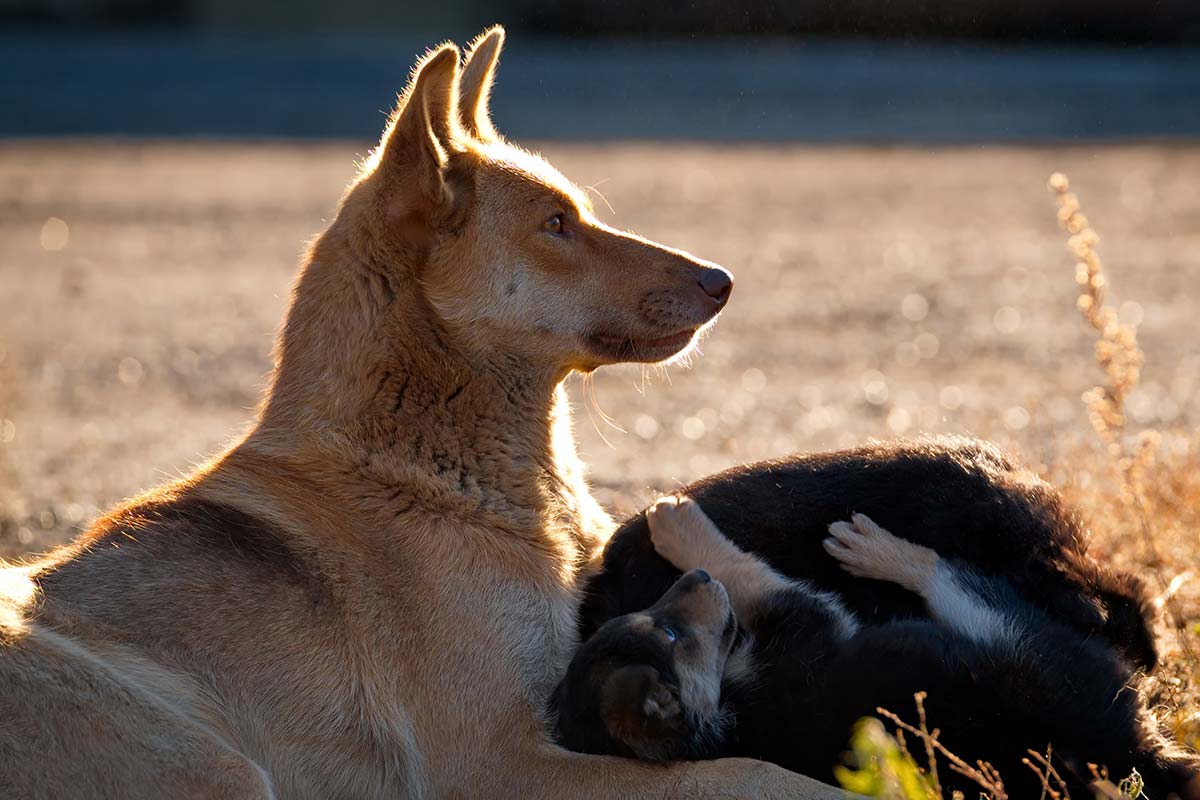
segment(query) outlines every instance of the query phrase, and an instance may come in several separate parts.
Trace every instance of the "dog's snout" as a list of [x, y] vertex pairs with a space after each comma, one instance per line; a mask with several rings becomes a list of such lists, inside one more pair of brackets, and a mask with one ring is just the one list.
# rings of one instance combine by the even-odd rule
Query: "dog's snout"
[[733, 285], [733, 276], [725, 270], [718, 268], [707, 267], [702, 270], [699, 279], [699, 285], [706, 295], [715, 300], [722, 306], [726, 303], [732, 291]]
[[686, 572], [679, 581], [680, 589], [687, 591], [701, 588], [714, 582], [711, 576], [705, 569], [693, 569]]

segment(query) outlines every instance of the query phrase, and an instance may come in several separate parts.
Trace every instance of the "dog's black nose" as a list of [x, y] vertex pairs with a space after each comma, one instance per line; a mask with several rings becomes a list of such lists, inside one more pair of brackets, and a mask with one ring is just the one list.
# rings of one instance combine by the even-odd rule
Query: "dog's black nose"
[[692, 571], [700, 583], [709, 583], [712, 579], [709, 573], [702, 569], [697, 569]]
[[733, 286], [733, 280], [732, 275], [723, 269], [706, 267], [702, 271], [699, 280], [699, 284], [705, 294], [717, 301], [720, 305], [724, 305], [730, 296]]

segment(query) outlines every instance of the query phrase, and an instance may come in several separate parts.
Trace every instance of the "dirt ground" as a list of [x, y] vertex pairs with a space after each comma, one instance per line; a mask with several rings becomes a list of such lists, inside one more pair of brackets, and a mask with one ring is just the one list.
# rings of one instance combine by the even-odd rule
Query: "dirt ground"
[[[618, 514], [630, 513], [658, 493], [734, 463], [918, 432], [970, 432], [999, 440], [1024, 454], [1081, 505], [1095, 532], [1094, 553], [1142, 572], [1155, 591], [1174, 591], [1176, 634], [1165, 615], [1161, 631], [1167, 662], [1147, 690], [1166, 725], [1183, 741], [1200, 747], [1200, 662], [1182, 648], [1200, 649], [1200, 418], [1200, 145], [1001, 149], [771, 148], [658, 144], [554, 145], [543, 148], [565, 173], [598, 193], [608, 221], [725, 264], [738, 276], [732, 303], [689, 367], [607, 369], [589, 383], [572, 380], [578, 437], [600, 499]], [[252, 420], [302, 244], [322, 228], [364, 148], [347, 143], [66, 143], [0, 142], [0, 557], [23, 556], [65, 541], [107, 505], [176, 475], [220, 449]], [[1127, 401], [1130, 430], [1160, 430], [1159, 464], [1146, 475], [1146, 509], [1155, 549], [1148, 548], [1109, 457], [1090, 428], [1079, 396], [1103, 377], [1093, 358], [1093, 335], [1074, 308], [1078, 287], [1045, 181], [1055, 169], [1068, 173], [1100, 241], [1114, 304], [1126, 321], [1138, 322], [1146, 361], [1141, 383]]]
[[[1131, 405], [1135, 423], [1192, 430], [1200, 419], [1200, 340], [1195, 331], [1200, 296], [1200, 146], [1135, 146], [1098, 149], [813, 149], [620, 144], [599, 146], [547, 145], [544, 149], [567, 174], [607, 197], [610, 221], [725, 264], [738, 276], [731, 305], [688, 369], [613, 368], [595, 375], [594, 399], [619, 429], [588, 408], [580, 380], [573, 381], [578, 435], [600, 497], [623, 514], [658, 492], [736, 462], [920, 431], [968, 431], [1013, 442], [1033, 460], [1050, 461], [1063, 434], [1090, 436], [1079, 395], [1098, 378], [1088, 333], [1074, 311], [1074, 273], [1044, 182], [1056, 168], [1071, 176], [1095, 228], [1123, 315], [1140, 319], [1147, 366]], [[299, 251], [329, 216], [362, 148], [351, 144], [160, 144], [86, 142], [0, 144], [0, 553], [11, 555], [59, 543], [110, 503], [183, 471], [230, 440], [252, 417]]]

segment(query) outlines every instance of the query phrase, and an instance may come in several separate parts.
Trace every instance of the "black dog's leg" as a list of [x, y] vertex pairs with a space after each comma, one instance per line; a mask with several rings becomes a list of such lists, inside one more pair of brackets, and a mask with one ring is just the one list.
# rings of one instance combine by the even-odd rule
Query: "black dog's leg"
[[830, 538], [825, 541], [825, 549], [851, 574], [860, 577], [894, 582], [917, 594], [925, 601], [931, 617], [961, 635], [980, 644], [1013, 647], [1030, 634], [1027, 616], [1031, 609], [1005, 581], [987, 578], [962, 562], [941, 558], [936, 551], [895, 536], [862, 514], [855, 514], [850, 522], [837, 522], [830, 526]]
[[753, 629], [756, 618], [771, 609], [774, 597], [781, 593], [793, 593], [805, 596], [817, 604], [828, 618], [841, 639], [850, 638], [859, 628], [858, 622], [835, 595], [821, 591], [806, 582], [789, 579], [772, 569], [765, 561], [740, 549], [729, 540], [694, 501], [687, 497], [663, 497], [647, 511], [652, 542], [657, 552], [681, 570], [704, 569], [726, 587], [735, 613], [741, 623]]
[[[850, 574], [898, 583], [923, 598], [935, 622], [968, 641], [956, 653], [957, 670], [977, 681], [994, 699], [1007, 698], [1015, 705], [1011, 711], [998, 704], [977, 712], [998, 714], [991, 727], [996, 739], [987, 750], [998, 750], [1033, 731], [1049, 740], [1068, 769], [1084, 786], [1090, 781], [1088, 762], [1105, 763], [1118, 779], [1136, 767], [1143, 776], [1150, 796], [1174, 795], [1192, 800], [1200, 797], [1200, 762], [1164, 739], [1138, 699], [1131, 669], [1106, 645], [1053, 620], [1031, 605], [1002, 577], [985, 575], [965, 562], [940, 557], [934, 550], [897, 538], [861, 514], [848, 522], [833, 523], [825, 547]], [[957, 701], [970, 707], [971, 692], [951, 692]], [[939, 671], [926, 665], [922, 674], [926, 680]], [[899, 665], [906, 656], [901, 651], [894, 661]], [[877, 652], [863, 656], [874, 663]], [[930, 664], [947, 663], [938, 658]]]

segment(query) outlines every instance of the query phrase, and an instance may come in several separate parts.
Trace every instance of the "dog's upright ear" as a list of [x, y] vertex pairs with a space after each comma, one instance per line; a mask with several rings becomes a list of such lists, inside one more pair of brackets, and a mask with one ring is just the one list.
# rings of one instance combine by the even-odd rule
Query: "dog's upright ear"
[[499, 138], [491, 122], [489, 101], [499, 55], [505, 41], [505, 30], [498, 24], [481, 33], [469, 46], [460, 83], [459, 105], [462, 126], [467, 133], [483, 141], [492, 141]]
[[431, 213], [454, 203], [453, 190], [445, 178], [450, 156], [463, 148], [464, 136], [459, 119], [458, 103], [460, 53], [455, 45], [447, 43], [431, 52], [415, 67], [407, 88], [398, 101], [375, 157], [377, 170], [384, 173], [389, 196], [389, 217], [408, 218], [417, 215], [427, 221]]

